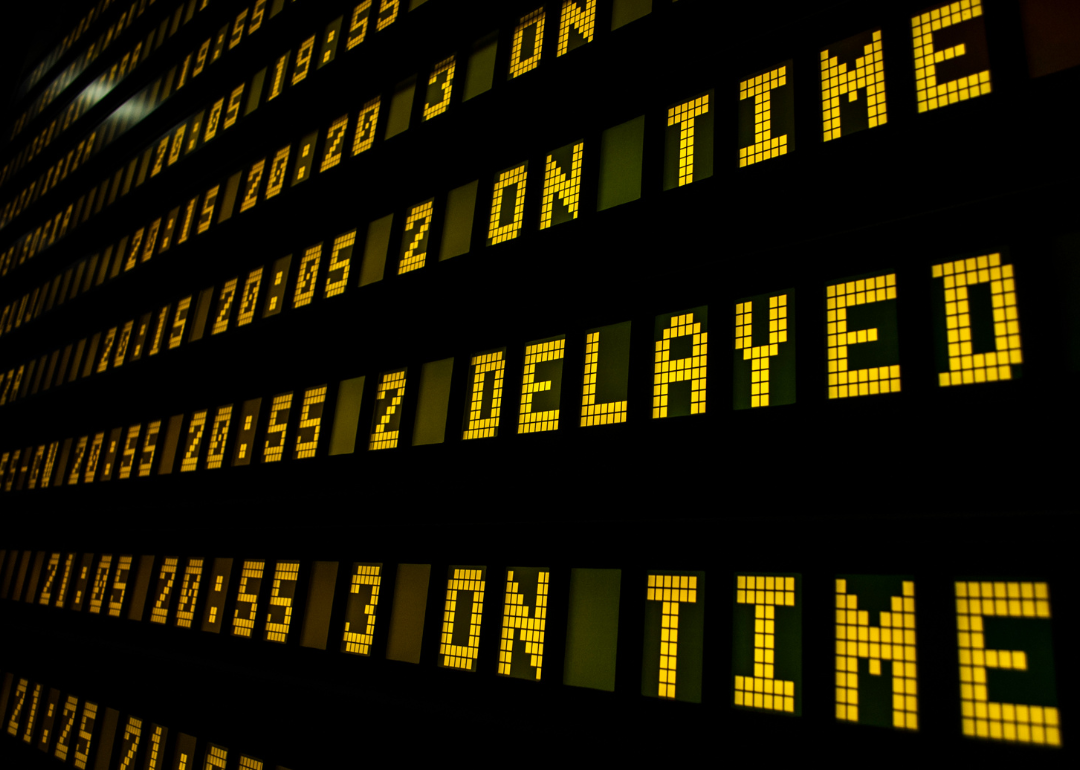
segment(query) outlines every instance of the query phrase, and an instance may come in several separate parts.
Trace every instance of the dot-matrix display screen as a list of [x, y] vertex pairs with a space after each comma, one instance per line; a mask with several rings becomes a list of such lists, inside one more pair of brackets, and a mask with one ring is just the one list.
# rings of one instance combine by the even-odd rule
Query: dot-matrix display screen
[[752, 572], [736, 573], [733, 610], [733, 645], [734, 705], [742, 708], [798, 715], [802, 713], [802, 606], [801, 575]]

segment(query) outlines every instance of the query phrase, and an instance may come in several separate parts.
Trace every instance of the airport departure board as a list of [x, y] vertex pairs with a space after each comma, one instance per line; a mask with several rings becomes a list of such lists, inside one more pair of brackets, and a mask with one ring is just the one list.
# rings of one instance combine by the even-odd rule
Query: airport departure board
[[1072, 643], [1080, 586], [1073, 569], [1080, 358], [1080, 149], [1070, 137], [1080, 85], [1080, 10], [1064, 0], [719, 3], [694, 0], [87, 0], [56, 14], [3, 84], [11, 91], [0, 133], [0, 765], [108, 770], [304, 770], [380, 761], [617, 762], [655, 756], [664, 762], [917, 762], [943, 757], [965, 764], [1074, 766], [1077, 669]]

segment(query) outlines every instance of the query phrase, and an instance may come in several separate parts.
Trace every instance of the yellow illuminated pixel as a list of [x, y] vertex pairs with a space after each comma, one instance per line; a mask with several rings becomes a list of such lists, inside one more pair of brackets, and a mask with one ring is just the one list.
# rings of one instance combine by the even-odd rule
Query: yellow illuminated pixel
[[298, 277], [294, 294], [293, 309], [310, 304], [314, 297], [316, 281], [321, 260], [323, 243], [321, 243], [306, 249], [300, 263]]
[[226, 331], [229, 323], [231, 308], [234, 300], [238, 281], [237, 277], [226, 282], [223, 287], [219, 296], [218, 306], [214, 321], [212, 328], [211, 335], [215, 335]]
[[157, 420], [148, 424], [148, 428], [144, 440], [143, 448], [139, 464], [139, 477], [146, 477], [150, 475], [154, 455], [161, 425], [161, 421]]
[[[485, 585], [482, 569], [454, 569], [453, 577], [447, 580], [447, 591], [441, 637], [440, 652], [443, 667], [474, 670], [474, 663], [478, 655]], [[472, 603], [470, 617], [460, 619], [468, 625], [468, 641], [466, 645], [452, 644], [459, 592], [472, 592]]]
[[158, 313], [155, 328], [148, 355], [153, 356], [160, 352], [161, 348], [161, 343], [164, 332], [165, 324], [167, 320], [170, 306], [165, 304]]
[[402, 240], [410, 244], [402, 256], [398, 272], [400, 274], [421, 268], [425, 265], [427, 250], [427, 240], [426, 236], [430, 227], [433, 211], [433, 199], [412, 207], [408, 213]]
[[679, 105], [669, 108], [667, 115], [667, 126], [679, 125], [679, 158], [678, 187], [692, 182], [694, 177], [694, 146], [695, 118], [709, 112], [710, 106], [708, 93]]
[[535, 669], [535, 678], [540, 681], [542, 669], [547, 604], [550, 576], [550, 571], [541, 571], [538, 576], [536, 592], [536, 605], [532, 609], [534, 617], [529, 617], [530, 608], [525, 604], [518, 582], [514, 581], [514, 571], [508, 569], [503, 618], [502, 633], [498, 673], [507, 676], [511, 675], [513, 646], [515, 639], [515, 631], [519, 631], [518, 638], [525, 643], [525, 651], [530, 657], [530, 666]]
[[130, 574], [130, 569], [133, 558], [131, 555], [125, 556], [121, 555], [118, 560], [117, 568], [114, 574], [112, 590], [110, 596], [108, 613], [110, 617], [119, 617], [121, 612], [128, 579]]
[[228, 105], [225, 112], [225, 118], [223, 124], [223, 130], [227, 129], [235, 123], [239, 116], [240, 101], [246, 84], [242, 83], [230, 93]]
[[30, 698], [30, 703], [26, 722], [22, 738], [23, 742], [30, 743], [32, 739], [32, 734], [35, 726], [38, 706], [39, 705], [42, 688], [42, 684], [36, 684]]
[[594, 32], [596, 0], [586, 0], [582, 3], [571, 0], [564, 0], [561, 13], [559, 36], [557, 46], [556, 56], [562, 56], [570, 50], [570, 30], [572, 26], [584, 39], [583, 44], [592, 41]]
[[343, 636], [344, 652], [362, 655], [369, 655], [373, 637], [376, 609], [378, 602], [381, 579], [381, 568], [377, 565], [356, 564], [350, 587], [350, 593], [359, 594], [361, 585], [371, 585], [370, 601], [364, 607], [365, 627], [361, 630], [350, 629], [350, 622], [346, 619]]
[[1060, 717], [1057, 707], [991, 702], [987, 686], [987, 668], [1023, 671], [1028, 669], [1027, 652], [1020, 650], [986, 650], [983, 617], [1047, 619], [1051, 617], [1048, 587], [1046, 582], [992, 582], [958, 581], [955, 583], [961, 690], [962, 730], [965, 736], [1056, 746], [1061, 746]]
[[820, 53], [821, 69], [824, 142], [842, 136], [840, 101], [841, 96], [847, 96], [850, 103], [857, 99], [859, 90], [866, 89], [868, 122], [870, 128], [885, 124], [887, 119], [882, 50], [881, 30], [872, 32], [872, 43], [863, 46], [863, 56], [857, 58], [851, 70], [846, 63], [840, 62], [837, 56], [830, 56], [827, 48]]
[[379, 15], [376, 26], [376, 31], [380, 31], [387, 27], [397, 19], [400, 7], [399, 0], [381, 0]]
[[245, 191], [240, 207], [241, 212], [248, 210], [257, 204], [259, 188], [266, 161], [263, 159], [254, 163], [248, 173], [244, 189]]
[[740, 100], [754, 98], [754, 145], [739, 148], [739, 166], [743, 167], [786, 154], [788, 146], [788, 135], [784, 134], [777, 137], [772, 136], [771, 127], [771, 91], [787, 84], [787, 69], [785, 65], [776, 69], [741, 82], [740, 87]]
[[75, 555], [74, 553], [69, 553], [65, 559], [61, 582], [56, 593], [56, 600], [54, 603], [55, 608], [62, 608], [70, 579], [71, 571]]
[[346, 114], [333, 122], [328, 130], [323, 159], [319, 169], [320, 173], [336, 166], [340, 163], [343, 153], [345, 136], [347, 132], [350, 117]]
[[918, 711], [915, 620], [915, 586], [913, 581], [902, 581], [902, 595], [890, 597], [891, 611], [880, 611], [880, 626], [870, 627], [869, 611], [857, 609], [857, 595], [848, 593], [846, 579], [836, 579], [836, 719], [859, 722], [858, 658], [868, 658], [870, 675], [881, 676], [883, 661], [891, 661], [892, 681], [892, 710], [893, 726], [898, 729], [918, 730]]
[[180, 299], [174, 318], [168, 342], [168, 349], [174, 349], [181, 344], [188, 313], [192, 300], [192, 296]]
[[40, 445], [36, 450], [34, 454], [30, 469], [30, 474], [28, 482], [28, 489], [35, 489], [37, 485], [37, 481], [41, 468], [44, 457], [45, 445]]
[[[265, 639], [274, 642], [285, 643], [288, 637], [293, 611], [292, 601], [295, 593], [295, 589], [300, 567], [299, 562], [278, 562], [275, 569], [270, 599], [269, 598], [270, 611], [267, 616]], [[275, 608], [279, 608], [280, 615], [278, 621], [274, 620]]]
[[205, 232], [211, 226], [213, 213], [220, 186], [216, 185], [207, 191], [199, 217], [196, 232], [198, 234]]
[[125, 272], [135, 267], [137, 263], [138, 251], [146, 228], [141, 228], [136, 231], [132, 237], [132, 242], [128, 258], [125, 263], [124, 268]]
[[[488, 238], [491, 245], [516, 238], [523, 222], [523, 214], [527, 175], [527, 163], [523, 163], [517, 167], [503, 171], [498, 176], [493, 190], [492, 205]], [[510, 221], [504, 225], [500, 223], [507, 217], [503, 217], [504, 190], [512, 186], [515, 192], [513, 208], [510, 212]]]
[[211, 431], [205, 468], [210, 469], [221, 468], [224, 457], [225, 448], [231, 421], [232, 405], [227, 405], [219, 408], [215, 416]]
[[[554, 199], [557, 194], [560, 201], [567, 209], [571, 218], [577, 219], [580, 208], [580, 191], [583, 153], [583, 141], [573, 145], [571, 152], [571, 164], [569, 177], [554, 159], [552, 154], [547, 155], [545, 162], [545, 171], [540, 223], [540, 229], [546, 229], [552, 225]], [[518, 188], [523, 199], [523, 186]]]
[[148, 756], [145, 763], [145, 770], [161, 770], [160, 758], [164, 747], [165, 728], [159, 725], [151, 725], [154, 731], [150, 733], [150, 744], [148, 748]]
[[371, 148], [375, 139], [375, 131], [378, 121], [381, 97], [377, 96], [365, 104], [358, 115], [358, 122], [352, 152], [354, 156], [359, 154]]
[[66, 699], [61, 714], [61, 723], [56, 731], [58, 737], [55, 745], [54, 756], [62, 761], [66, 762], [70, 746], [70, 737], [78, 705], [78, 698], [70, 694]]
[[211, 107], [207, 121], [203, 139], [204, 143], [210, 141], [216, 134], [219, 121], [224, 105], [224, 97], [216, 101]]
[[55, 581], [57, 573], [59, 569], [60, 553], [56, 552], [51, 554], [47, 563], [44, 583], [38, 601], [39, 604], [47, 606], [50, 603], [52, 594], [52, 587]]
[[327, 392], [327, 386], [321, 386], [304, 391], [295, 451], [293, 459], [301, 459], [314, 457], [316, 453], [321, 429], [321, 419]]
[[156, 149], [153, 165], [150, 174], [151, 178], [157, 175], [163, 168], [169, 141], [169, 137], [165, 136], [159, 143]]
[[[237, 597], [237, 606], [234, 610], [234, 616], [232, 628], [233, 635], [251, 637], [257, 612], [258, 591], [261, 584], [265, 563], [261, 561], [246, 560], [243, 565]], [[253, 582], [254, 592], [248, 594], [249, 586], [249, 581]], [[246, 610], [242, 618], [241, 609]], [[246, 608], [239, 606], [243, 604], [248, 604]]]
[[[687, 381], [691, 381], [691, 414], [704, 414], [706, 409], [707, 337], [707, 332], [702, 332], [700, 322], [695, 322], [693, 312], [672, 317], [669, 327], [664, 329], [662, 339], [655, 342], [653, 398], [652, 414], [654, 418], [666, 418], [668, 414], [668, 389], [670, 384]], [[671, 341], [684, 336], [692, 336], [692, 351], [689, 357], [671, 360]]]
[[89, 755], [98, 706], [89, 702], [84, 702], [74, 753], [74, 766], [78, 768], [85, 768], [89, 759]]
[[522, 17], [514, 32], [510, 58], [510, 78], [515, 78], [537, 67], [540, 61], [545, 19], [544, 9], [542, 7]]
[[752, 360], [751, 407], [769, 406], [769, 358], [779, 354], [779, 344], [787, 342], [787, 294], [769, 297], [769, 345], [753, 346], [751, 341], [752, 319], [752, 302], [737, 303], [735, 321], [735, 350], [743, 350], [743, 360]]
[[399, 429], [388, 430], [391, 419], [395, 416], [403, 398], [406, 382], [406, 370], [384, 373], [377, 389], [376, 402], [376, 414], [382, 413], [378, 418], [378, 422], [374, 425], [369, 448], [373, 450], [392, 448], [398, 445]]
[[157, 598], [151, 610], [150, 622], [162, 624], [166, 623], [171, 594], [175, 581], [179, 560], [174, 557], [164, 558], [159, 577]]
[[194, 617], [194, 611], [198, 596], [202, 573], [202, 559], [193, 558], [188, 560], [180, 590], [175, 622], [177, 627], [190, 628]]
[[240, 770], [263, 770], [263, 762], [253, 758], [241, 755], [239, 762]]
[[152, 257], [158, 234], [160, 230], [161, 218], [157, 218], [150, 226], [149, 232], [146, 238], [140, 262], [146, 262]]
[[[947, 386], [1013, 379], [1011, 366], [1022, 364], [1022, 356], [1013, 265], [1001, 263], [1000, 253], [986, 255], [932, 266], [933, 278], [944, 278], [946, 320], [949, 358], [949, 372], [939, 372], [939, 386]], [[968, 286], [990, 283], [994, 322], [995, 352], [973, 354]]]
[[605, 424], [622, 423], [626, 421], [627, 401], [608, 402], [596, 404], [596, 394], [598, 370], [600, 332], [589, 332], [586, 339], [586, 351], [581, 422], [582, 427]]
[[372, 5], [372, 0], [365, 0], [354, 7], [350, 22], [349, 35], [347, 39], [346, 50], [350, 50], [364, 41], [367, 33], [369, 17]]
[[285, 71], [291, 54], [287, 52], [275, 61], [274, 71], [267, 99], [269, 101], [277, 97], [283, 91]]
[[557, 430], [559, 426], [559, 409], [536, 412], [532, 411], [532, 401], [535, 393], [551, 390], [552, 380], [536, 381], [536, 364], [551, 361], [562, 360], [564, 356], [565, 339], [559, 339], [526, 346], [519, 420], [518, 433], [527, 433]]
[[173, 135], [173, 139], [167, 162], [169, 166], [175, 164], [178, 160], [180, 156], [182, 148], [184, 136], [187, 128], [186, 124], [181, 124]]
[[114, 368], [120, 367], [123, 363], [131, 337], [134, 325], [134, 319], [125, 323], [120, 334], [113, 363]]
[[[463, 435], [463, 439], [470, 439], [496, 436], [500, 417], [503, 379], [505, 363], [502, 350], [474, 356], [471, 360], [471, 366], [474, 374], [468, 411], [468, 423]], [[489, 417], [482, 417], [482, 408], [486, 379], [489, 372], [493, 373], [492, 395]]]
[[451, 97], [455, 70], [455, 58], [451, 56], [435, 65], [428, 81], [428, 87], [435, 86], [443, 75], [440, 87], [440, 100], [434, 103], [425, 102], [421, 120], [425, 121], [445, 112], [449, 106]]
[[[88, 436], [85, 436], [78, 439], [73, 456], [71, 470], [66, 484], [73, 485], [78, 483], [82, 460], [85, 454]], [[18, 459], [20, 454], [20, 450], [16, 450], [13, 455], [11, 462], [11, 466], [8, 477], [5, 482], [5, 491], [10, 491], [14, 473]]]
[[243, 326], [253, 321], [262, 280], [263, 268], [259, 267], [250, 273], [245, 283], [238, 316], [237, 326]]
[[203, 770], [213, 770], [216, 768], [223, 770], [227, 767], [227, 748], [217, 746], [209, 744], [205, 756], [205, 762]]
[[113, 327], [107, 331], [103, 344], [100, 358], [95, 370], [96, 373], [100, 373], [105, 372], [109, 364], [109, 357], [114, 343], [116, 339], [116, 333], [119, 327]]
[[263, 463], [281, 461], [284, 450], [286, 437], [286, 432], [293, 393], [288, 393], [274, 397], [271, 408], [264, 447]]
[[15, 695], [15, 700], [13, 704], [10, 718], [6, 727], [7, 733], [13, 736], [17, 736], [20, 716], [26, 697], [27, 689], [29, 684], [27, 679], [20, 679], [17, 685]]
[[900, 391], [900, 365], [895, 365], [849, 370], [848, 363], [848, 346], [878, 340], [878, 328], [853, 331], [847, 330], [847, 308], [882, 301], [896, 299], [896, 274], [889, 274], [827, 286], [827, 334], [829, 382], [828, 395], [830, 399], [879, 394]]
[[141, 429], [141, 425], [137, 424], [129, 427], [124, 444], [119, 470], [118, 479], [129, 479], [134, 461], [138, 439]]
[[128, 720], [125, 726], [123, 740], [121, 746], [120, 763], [117, 770], [127, 770], [134, 767], [135, 758], [137, 753], [142, 731], [142, 720], [129, 716]]
[[93, 614], [99, 614], [103, 604], [108, 583], [108, 576], [112, 561], [112, 555], [103, 555], [98, 563], [93, 580], [89, 597], [89, 612]]
[[285, 174], [291, 150], [291, 144], [277, 151], [271, 164], [266, 190], [264, 198], [267, 200], [274, 197], [281, 192], [285, 179]]
[[662, 603], [660, 659], [659, 670], [658, 697], [675, 699], [677, 682], [677, 664], [679, 621], [679, 604], [684, 603], [697, 603], [697, 576], [686, 576], [649, 574], [648, 578], [647, 601], [657, 601]]
[[349, 233], [338, 236], [333, 243], [329, 261], [327, 279], [324, 292], [326, 298], [342, 294], [347, 287], [351, 263], [352, 250], [356, 240], [357, 231], [355, 230]]
[[962, 78], [939, 83], [936, 72], [937, 64], [967, 54], [965, 42], [935, 51], [933, 43], [933, 33], [982, 15], [981, 0], [961, 0], [911, 18], [916, 74], [916, 90], [919, 113], [931, 110], [991, 92], [990, 73], [989, 68]]

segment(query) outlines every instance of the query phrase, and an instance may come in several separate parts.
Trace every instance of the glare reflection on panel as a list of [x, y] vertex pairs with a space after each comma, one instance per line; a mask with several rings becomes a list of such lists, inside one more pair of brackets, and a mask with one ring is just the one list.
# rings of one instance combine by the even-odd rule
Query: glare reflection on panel
[[[911, 578], [868, 575], [838, 577], [835, 582], [836, 644], [836, 718], [840, 720], [918, 731], [918, 689], [917, 680], [915, 583]], [[871, 610], [880, 615], [878, 624], [871, 624]], [[883, 663], [888, 665], [890, 676], [883, 676]], [[860, 609], [860, 604], [873, 609]]]
[[439, 667], [462, 669], [475, 672], [480, 640], [487, 567], [473, 567], [449, 566], [438, 660]]
[[937, 264], [932, 267], [935, 290], [934, 313], [939, 386], [944, 387], [1015, 379], [1021, 375], [1023, 359], [1019, 326], [1017, 296], [1013, 264], [1005, 264], [1001, 252]]
[[661, 570], [649, 570], [646, 577], [644, 619], [644, 636], [642, 652], [642, 695], [690, 702], [701, 702], [705, 583], [705, 573]]
[[1062, 746], [1060, 716], [1056, 695], [1049, 587], [1047, 581], [993, 580], [959, 580], [954, 582], [957, 623], [962, 734], [968, 737], [1053, 746]]
[[382, 563], [353, 563], [353, 572], [350, 583], [350, 591], [346, 605], [344, 630], [341, 646], [341, 652], [365, 656], [370, 656], [373, 641], [378, 603], [382, 579]]

